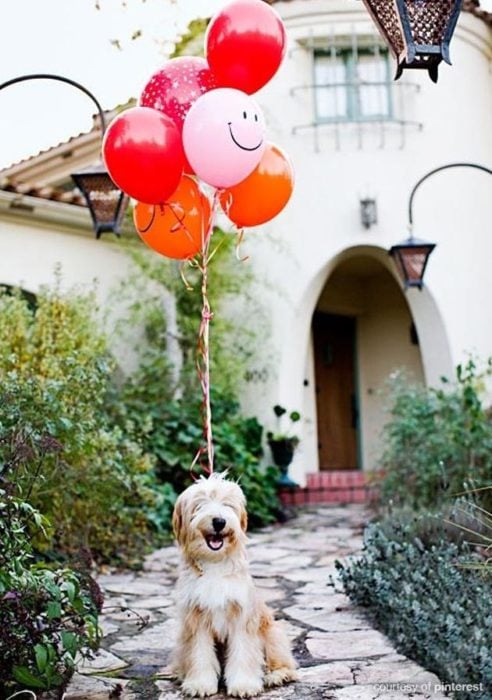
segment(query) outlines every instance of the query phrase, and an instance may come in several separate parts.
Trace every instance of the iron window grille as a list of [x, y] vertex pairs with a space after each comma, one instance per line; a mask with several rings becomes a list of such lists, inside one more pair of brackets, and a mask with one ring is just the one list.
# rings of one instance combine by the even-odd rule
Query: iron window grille
[[314, 81], [314, 100], [315, 122], [320, 123], [339, 121], [354, 122], [392, 120], [394, 111], [388, 52], [377, 46], [356, 51], [352, 49], [334, 47], [330, 50], [315, 50], [313, 59]]

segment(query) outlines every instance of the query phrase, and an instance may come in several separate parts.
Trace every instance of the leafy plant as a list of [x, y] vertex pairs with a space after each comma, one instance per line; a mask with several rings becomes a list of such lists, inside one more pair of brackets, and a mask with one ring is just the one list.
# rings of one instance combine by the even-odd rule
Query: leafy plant
[[[155, 457], [155, 468], [158, 481], [167, 489], [169, 508], [175, 498], [175, 492], [180, 492], [191, 483], [190, 465], [197, 448], [203, 441], [201, 406], [197, 398], [181, 397], [166, 402], [151, 391], [155, 378], [154, 372], [145, 363], [140, 370], [126, 386], [122, 395], [123, 399], [115, 408], [117, 419], [131, 423], [136, 437], [145, 449]], [[245, 418], [241, 416], [238, 402], [226, 392], [215, 389], [212, 393], [212, 405], [214, 420], [215, 469], [219, 472], [229, 469], [231, 478], [238, 479], [247, 497], [251, 526], [256, 526], [274, 521], [279, 505], [276, 489], [277, 471], [271, 467], [263, 469], [260, 464], [262, 453], [262, 428], [255, 418]], [[146, 422], [138, 421], [144, 399], [146, 408]], [[165, 516], [170, 527], [170, 509]]]
[[[74, 671], [76, 654], [84, 655], [97, 648], [99, 641], [98, 618], [102, 597], [96, 583], [86, 574], [77, 574], [69, 569], [49, 569], [44, 563], [34, 561], [31, 539], [34, 534], [44, 537], [50, 528], [50, 522], [36, 510], [23, 497], [19, 481], [16, 477], [26, 456], [32, 448], [17, 435], [11, 443], [10, 459], [1, 465], [0, 512], [0, 539], [2, 546], [0, 553], [0, 686], [0, 696], [6, 697], [17, 690], [28, 688], [47, 690], [63, 685]], [[59, 447], [47, 441], [39, 446], [37, 457], [42, 458]]]
[[450, 500], [465, 491], [475, 490], [477, 500], [485, 509], [492, 510], [492, 492], [483, 488], [490, 485], [492, 476], [492, 419], [484, 404], [482, 396], [484, 379], [492, 371], [492, 361], [488, 362], [485, 371], [479, 372], [475, 362], [471, 359], [467, 364], [458, 366], [455, 384], [436, 389], [409, 385], [404, 376], [397, 377], [393, 384], [391, 418], [384, 431], [385, 449], [381, 463], [383, 474], [380, 486], [384, 501], [410, 505], [415, 508], [435, 506]]
[[[81, 295], [63, 296], [56, 286], [52, 291], [46, 290], [38, 296], [36, 309], [32, 309], [20, 295], [0, 294], [0, 462], [8, 463], [14, 443], [22, 444], [17, 478], [21, 489], [40, 512], [50, 520], [48, 539], [38, 538], [35, 543], [42, 549], [73, 556], [81, 549], [90, 550], [97, 560], [125, 558], [126, 562], [145, 548], [154, 525], [146, 513], [158, 504], [158, 495], [153, 486], [152, 459], [143, 453], [140, 446], [108, 417], [106, 397], [113, 375], [113, 362], [108, 352], [104, 336], [98, 331], [92, 315], [93, 297]], [[57, 446], [56, 450], [41, 449], [46, 442]]]
[[490, 606], [492, 582], [460, 566], [463, 562], [468, 563], [473, 555], [464, 548], [441, 538], [438, 543], [425, 546], [420, 537], [415, 536], [415, 525], [391, 520], [367, 528], [363, 554], [352, 562], [336, 564], [346, 592], [353, 602], [366, 608], [370, 617], [381, 630], [390, 637], [400, 652], [414, 659], [438, 675], [443, 682], [481, 685], [481, 692], [462, 691], [459, 696], [465, 700], [487, 700], [492, 681], [492, 617]]

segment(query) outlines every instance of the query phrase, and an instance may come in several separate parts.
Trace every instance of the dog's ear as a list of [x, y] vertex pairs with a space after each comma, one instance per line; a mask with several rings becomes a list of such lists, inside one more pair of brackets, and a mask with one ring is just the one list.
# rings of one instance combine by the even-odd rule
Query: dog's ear
[[241, 509], [240, 521], [240, 525], [243, 531], [246, 532], [247, 530], [248, 522], [248, 518], [246, 509], [243, 506]]
[[183, 501], [181, 497], [178, 497], [174, 507], [172, 522], [173, 530], [175, 537], [180, 544], [182, 539], [183, 521], [184, 516], [183, 509]]

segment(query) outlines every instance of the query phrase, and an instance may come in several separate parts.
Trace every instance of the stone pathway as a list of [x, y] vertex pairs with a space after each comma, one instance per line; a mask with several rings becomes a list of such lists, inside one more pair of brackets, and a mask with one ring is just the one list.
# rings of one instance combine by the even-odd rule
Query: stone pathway
[[[385, 700], [445, 698], [434, 686], [439, 683], [437, 677], [396, 652], [389, 640], [373, 628], [341, 592], [328, 584], [330, 576], [335, 576], [334, 561], [360, 551], [363, 527], [367, 518], [362, 506], [327, 506], [304, 512], [286, 525], [269, 527], [250, 535], [249, 551], [253, 575], [265, 599], [276, 611], [276, 616], [284, 619], [300, 668], [300, 682], [262, 693], [261, 699]], [[172, 597], [178, 554], [174, 545], [156, 551], [147, 558], [142, 572], [114, 573], [100, 576], [98, 580], [105, 593], [105, 605], [101, 621], [104, 634], [102, 648], [95, 659], [80, 666], [65, 695], [66, 700], [94, 700], [110, 698], [153, 700], [177, 700], [182, 698], [179, 687], [166, 676], [166, 663], [173, 645], [175, 623]]]

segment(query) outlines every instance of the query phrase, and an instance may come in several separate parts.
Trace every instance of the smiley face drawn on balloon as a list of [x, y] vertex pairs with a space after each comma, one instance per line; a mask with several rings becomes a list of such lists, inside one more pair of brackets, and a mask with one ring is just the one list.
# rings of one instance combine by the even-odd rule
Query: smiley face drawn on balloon
[[229, 187], [242, 181], [257, 167], [266, 146], [265, 135], [265, 122], [260, 108], [253, 98], [237, 89], [221, 88], [210, 91], [199, 98], [190, 109], [184, 123], [183, 132], [183, 144], [186, 155], [197, 176], [207, 183], [218, 188]]
[[[236, 138], [233, 132], [232, 122], [228, 122], [229, 131], [233, 141], [237, 146], [243, 150], [248, 151], [255, 151], [262, 147], [263, 141], [263, 136], [261, 139], [255, 146], [247, 146], [240, 143]], [[248, 115], [247, 111], [243, 111], [243, 117], [246, 121], [248, 119]], [[255, 122], [258, 123], [258, 114], [255, 113], [253, 117]]]

